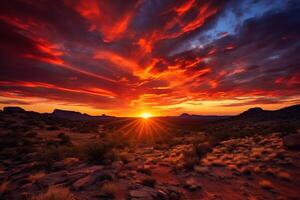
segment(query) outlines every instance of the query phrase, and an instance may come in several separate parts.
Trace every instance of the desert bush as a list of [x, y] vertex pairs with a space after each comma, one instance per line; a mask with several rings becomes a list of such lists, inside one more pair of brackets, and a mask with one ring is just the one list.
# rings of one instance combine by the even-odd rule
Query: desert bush
[[269, 190], [274, 188], [273, 184], [269, 181], [267, 180], [263, 180], [259, 181], [259, 183], [260, 187], [264, 189]]
[[55, 186], [50, 186], [46, 192], [45, 190], [45, 192], [31, 198], [33, 199], [30, 200], [75, 200], [74, 196], [72, 194], [69, 190], [68, 188]]
[[141, 180], [141, 184], [145, 186], [152, 187], [154, 187], [156, 183], [156, 180], [152, 177], [145, 177], [145, 178]]
[[38, 172], [34, 174], [29, 175], [28, 179], [31, 183], [35, 183], [40, 179], [45, 176], [45, 172], [41, 171], [39, 172]]
[[151, 174], [152, 176], [152, 171], [148, 168], [138, 168], [137, 171], [141, 173], [143, 173], [150, 176]]
[[192, 170], [197, 163], [198, 165], [199, 159], [199, 158], [196, 151], [192, 150], [188, 151], [185, 151], [183, 154], [183, 167], [187, 170]]
[[82, 159], [90, 163], [100, 164], [104, 164], [111, 161], [115, 160], [115, 155], [113, 149], [113, 145], [110, 143], [106, 141], [102, 141], [100, 142], [95, 142], [87, 144], [81, 147], [80, 148], [81, 155]]
[[208, 143], [199, 143], [195, 142], [194, 144], [193, 142], [193, 151], [195, 151], [198, 157], [201, 158], [207, 154], [208, 153], [212, 151], [212, 148], [210, 144]]
[[63, 133], [59, 133], [57, 136], [57, 138], [61, 139], [60, 140], [60, 144], [66, 145], [70, 145], [71, 143], [71, 141], [70, 136], [67, 135]]
[[116, 184], [111, 182], [107, 182], [106, 184], [105, 182], [101, 188], [101, 190], [104, 194], [105, 195], [109, 197], [114, 198], [116, 193], [117, 193], [119, 189]]
[[116, 160], [119, 160], [126, 164], [127, 163], [129, 163], [133, 158], [131, 154], [123, 150], [119, 150], [115, 149], [114, 152]]
[[45, 148], [38, 153], [36, 157], [36, 159], [41, 165], [47, 169], [50, 169], [55, 162], [60, 161], [67, 157], [78, 157], [79, 153], [77, 149], [73, 147], [69, 146], [52, 146]]
[[58, 130], [60, 129], [56, 126], [49, 126], [47, 129], [47, 130], [52, 131]]

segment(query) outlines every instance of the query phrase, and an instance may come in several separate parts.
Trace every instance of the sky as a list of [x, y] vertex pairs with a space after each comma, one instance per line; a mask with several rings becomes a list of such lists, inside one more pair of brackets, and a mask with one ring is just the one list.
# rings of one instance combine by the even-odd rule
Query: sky
[[1, 0], [0, 14], [0, 107], [9, 106], [20, 106], [26, 109], [41, 112], [51, 112], [56, 108], [77, 111], [94, 115], [106, 114], [118, 116], [138, 116], [146, 112], [152, 115], [178, 115], [182, 113], [213, 115], [233, 115], [252, 107], [262, 107], [270, 110], [300, 103], [300, 0], [214, 0], [208, 1], [198, 0], [41, 0]]

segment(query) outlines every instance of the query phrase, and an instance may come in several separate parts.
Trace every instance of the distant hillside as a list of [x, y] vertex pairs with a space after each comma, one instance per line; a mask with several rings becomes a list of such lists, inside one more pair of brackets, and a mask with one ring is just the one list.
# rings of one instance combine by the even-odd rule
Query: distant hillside
[[223, 116], [219, 115], [221, 116], [215, 115], [191, 115], [187, 113], [184, 113], [179, 116], [178, 117], [178, 118], [183, 119], [191, 119], [198, 120], [196, 119], [201, 120], [215, 120], [226, 119], [231, 117], [233, 116]]
[[294, 105], [292, 106], [287, 107], [277, 110], [271, 111], [267, 110], [263, 110], [263, 109], [258, 107], [254, 108], [250, 108], [250, 109], [238, 115], [231, 118], [229, 119], [232, 120], [240, 120], [259, 121], [279, 120], [289, 120], [300, 119], [300, 105]]
[[103, 120], [115, 118], [116, 117], [104, 115], [100, 116], [91, 116], [87, 114], [83, 114], [79, 112], [74, 111], [70, 111], [66, 110], [55, 109], [52, 114], [54, 117], [66, 119], [73, 120]]

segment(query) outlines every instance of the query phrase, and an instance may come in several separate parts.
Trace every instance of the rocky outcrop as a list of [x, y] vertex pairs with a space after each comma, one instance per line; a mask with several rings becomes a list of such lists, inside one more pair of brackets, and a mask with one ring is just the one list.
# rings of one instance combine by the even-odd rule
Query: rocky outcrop
[[4, 113], [21, 113], [26, 111], [22, 108], [20, 107], [4, 107], [3, 110]]

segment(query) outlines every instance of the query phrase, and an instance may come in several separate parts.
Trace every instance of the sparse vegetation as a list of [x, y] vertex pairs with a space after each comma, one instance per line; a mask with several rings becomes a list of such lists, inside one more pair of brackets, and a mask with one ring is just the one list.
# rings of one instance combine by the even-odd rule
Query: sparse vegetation
[[57, 137], [58, 138], [60, 139], [60, 144], [65, 145], [71, 145], [71, 141], [70, 136], [67, 135], [63, 133], [59, 133]]
[[270, 190], [274, 188], [273, 184], [269, 181], [267, 180], [263, 180], [259, 181], [259, 184], [261, 188], [268, 190]]
[[156, 180], [152, 177], [146, 177], [141, 180], [141, 184], [146, 186], [153, 187], [155, 186], [156, 182]]
[[39, 194], [36, 196], [32, 197], [32, 199], [30, 200], [73, 200], [75, 199], [73, 195], [69, 190], [68, 188], [55, 186], [50, 186], [47, 190], [46, 192]]
[[115, 183], [111, 182], [106, 182], [106, 184], [105, 182], [101, 188], [102, 193], [103, 192], [105, 196], [107, 196], [111, 198], [115, 197], [115, 196], [118, 191], [118, 187]]
[[73, 147], [63, 146], [50, 146], [46, 148], [44, 148], [40, 151], [38, 153], [36, 158], [39, 163], [47, 169], [50, 169], [55, 162], [63, 160], [64, 158], [71, 157], [78, 157], [79, 152], [77, 151], [79, 150]]
[[110, 163], [115, 160], [116, 157], [113, 150], [113, 144], [109, 142], [104, 141], [94, 142], [80, 147], [80, 150], [82, 158], [83, 159], [90, 163], [92, 163], [105, 164]]

